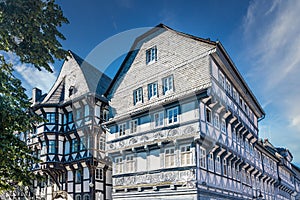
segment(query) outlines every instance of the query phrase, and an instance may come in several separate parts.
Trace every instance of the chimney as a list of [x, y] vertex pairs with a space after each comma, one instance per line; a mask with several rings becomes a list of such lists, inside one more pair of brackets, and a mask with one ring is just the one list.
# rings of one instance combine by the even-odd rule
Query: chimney
[[32, 89], [32, 102], [33, 104], [37, 103], [40, 98], [41, 98], [42, 92], [40, 89], [35, 87], [35, 88]]

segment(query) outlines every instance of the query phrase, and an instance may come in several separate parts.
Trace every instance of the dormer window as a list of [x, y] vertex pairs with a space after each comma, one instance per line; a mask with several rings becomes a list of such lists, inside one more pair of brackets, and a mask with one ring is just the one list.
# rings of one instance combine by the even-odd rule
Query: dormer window
[[69, 89], [69, 97], [75, 93], [75, 87], [73, 86], [72, 85]]
[[154, 62], [157, 61], [157, 50], [156, 46], [155, 46], [151, 48], [146, 50], [146, 64], [149, 64]]
[[173, 80], [173, 76], [171, 76], [173, 75], [169, 76], [165, 78], [163, 78], [163, 93], [164, 95], [168, 93], [173, 91], [174, 89], [173, 90], [174, 86], [173, 88], [174, 85]]
[[142, 88], [137, 88], [139, 89], [134, 90], [133, 94], [134, 98], [134, 105], [139, 104], [137, 103], [142, 103], [143, 97], [143, 93]]

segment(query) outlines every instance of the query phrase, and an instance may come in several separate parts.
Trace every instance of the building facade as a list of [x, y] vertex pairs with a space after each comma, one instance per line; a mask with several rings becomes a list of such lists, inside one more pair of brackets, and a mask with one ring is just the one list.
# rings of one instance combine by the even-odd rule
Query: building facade
[[265, 114], [259, 103], [220, 42], [215, 42], [175, 31], [166, 26], [161, 24], [137, 38], [106, 93], [110, 107], [110, 119], [105, 124], [109, 130], [107, 134], [107, 155], [111, 158], [113, 165], [113, 199], [249, 199], [295, 199], [295, 189], [291, 164], [291, 156], [259, 140], [258, 135], [258, 122], [263, 119]]
[[101, 125], [106, 119], [108, 108], [107, 100], [101, 96], [107, 88], [112, 80], [106, 76], [72, 52], [70, 52], [70, 57], [64, 62], [59, 75], [56, 81], [48, 94], [43, 95], [41, 90], [34, 88], [32, 98], [32, 108], [37, 114], [45, 119], [45, 122], [36, 125], [35, 129], [22, 134], [20, 137], [28, 142], [26, 143], [34, 150], [35, 154], [42, 162], [34, 165], [32, 169], [44, 176], [44, 180], [39, 182], [34, 179], [32, 188], [27, 188], [26, 192], [20, 190], [10, 196], [7, 196], [3, 199], [39, 199], [43, 200], [64, 199], [84, 200], [101, 199], [111, 199], [111, 190], [112, 186], [111, 177], [111, 164], [105, 155], [105, 135], [102, 130]]
[[176, 31], [161, 24], [135, 39], [134, 43], [113, 80], [99, 71], [72, 52], [69, 59], [64, 62], [60, 74], [48, 94], [42, 94], [41, 90], [34, 88], [32, 98], [32, 109], [41, 117], [45, 118], [45, 122], [36, 125], [35, 129], [19, 135], [35, 151], [35, 156], [41, 159], [41, 163], [32, 165], [34, 170], [46, 178], [42, 181], [33, 180], [33, 186], [1, 197], [5, 199], [36, 199], [101, 200], [108, 199], [149, 200], [160, 199], [181, 200], [260, 199], [277, 200], [300, 199], [300, 169], [291, 163], [293, 158], [288, 149], [275, 147], [267, 140], [259, 139], [259, 130], [258, 123], [266, 114], [220, 42], [204, 39]]

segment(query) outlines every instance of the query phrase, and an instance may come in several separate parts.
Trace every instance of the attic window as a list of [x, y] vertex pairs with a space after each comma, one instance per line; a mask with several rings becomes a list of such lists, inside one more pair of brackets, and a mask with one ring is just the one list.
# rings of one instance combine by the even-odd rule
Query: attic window
[[75, 90], [75, 87], [73, 86], [72, 85], [69, 89], [69, 97], [74, 94]]
[[146, 50], [146, 64], [149, 64], [154, 62], [157, 61], [157, 50], [156, 46], [155, 46], [151, 48]]

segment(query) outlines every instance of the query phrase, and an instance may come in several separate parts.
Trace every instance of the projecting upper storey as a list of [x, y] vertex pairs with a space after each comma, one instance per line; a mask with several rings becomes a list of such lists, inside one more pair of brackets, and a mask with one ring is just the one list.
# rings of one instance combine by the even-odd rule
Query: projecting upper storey
[[203, 92], [212, 93], [216, 86], [220, 88], [234, 102], [246, 112], [251, 113], [256, 120], [264, 116], [264, 111], [231, 60], [220, 42], [215, 42], [175, 31], [165, 25], [161, 24], [137, 38], [108, 89], [106, 95], [110, 101], [113, 120], [117, 120], [141, 112], [155, 108], [176, 100], [180, 100]]

